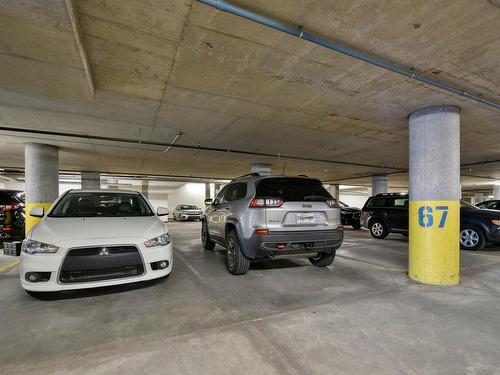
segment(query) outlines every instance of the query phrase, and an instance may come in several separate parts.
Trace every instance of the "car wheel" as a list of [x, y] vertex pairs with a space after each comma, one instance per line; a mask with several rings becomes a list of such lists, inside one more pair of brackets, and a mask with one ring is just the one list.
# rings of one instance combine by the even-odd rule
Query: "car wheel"
[[204, 249], [207, 250], [213, 250], [215, 246], [215, 242], [211, 240], [206, 222], [203, 222], [202, 225], [201, 234], [202, 244]]
[[317, 267], [325, 267], [330, 266], [333, 262], [335, 258], [336, 252], [336, 250], [334, 250], [328, 253], [321, 253], [317, 254], [317, 256], [308, 258], [311, 263], [312, 264]]
[[373, 237], [379, 239], [384, 239], [389, 234], [386, 227], [383, 222], [376, 220], [375, 220], [370, 223], [370, 232]]
[[359, 221], [356, 221], [352, 223], [352, 227], [355, 229], [360, 229], [361, 227], [361, 225]]
[[228, 235], [226, 241], [226, 264], [228, 271], [234, 275], [242, 275], [247, 273], [250, 266], [250, 259], [246, 258], [241, 250], [237, 236], [236, 231], [232, 230]]
[[463, 227], [460, 233], [460, 245], [462, 249], [471, 250], [478, 250], [482, 249], [485, 245], [486, 240], [484, 235], [481, 229], [474, 225], [468, 225]]

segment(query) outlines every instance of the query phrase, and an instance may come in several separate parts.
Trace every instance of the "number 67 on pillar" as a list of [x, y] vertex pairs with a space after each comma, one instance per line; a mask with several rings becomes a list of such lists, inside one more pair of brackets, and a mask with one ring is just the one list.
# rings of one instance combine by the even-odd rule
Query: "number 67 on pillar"
[[433, 206], [422, 206], [418, 208], [418, 222], [421, 227], [432, 227], [434, 224], [434, 218], [439, 219], [439, 223], [438, 228], [444, 228], [446, 223], [449, 207], [443, 205]]

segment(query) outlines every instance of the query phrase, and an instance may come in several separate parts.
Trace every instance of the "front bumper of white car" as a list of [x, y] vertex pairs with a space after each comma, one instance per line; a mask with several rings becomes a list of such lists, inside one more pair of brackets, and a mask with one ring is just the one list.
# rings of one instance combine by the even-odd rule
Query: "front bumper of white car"
[[21, 285], [25, 290], [37, 292], [47, 292], [102, 287], [156, 279], [167, 275], [172, 271], [173, 259], [172, 242], [164, 246], [146, 247], [143, 239], [131, 238], [89, 240], [84, 243], [74, 240], [59, 244], [59, 250], [53, 254], [30, 254], [22, 253], [21, 257], [20, 274]]

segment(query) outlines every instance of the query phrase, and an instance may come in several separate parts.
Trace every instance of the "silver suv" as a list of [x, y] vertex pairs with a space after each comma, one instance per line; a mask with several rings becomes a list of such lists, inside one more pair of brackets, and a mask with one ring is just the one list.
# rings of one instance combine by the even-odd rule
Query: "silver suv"
[[202, 229], [201, 236], [204, 249], [212, 251], [217, 243], [226, 248], [226, 266], [232, 274], [238, 275], [247, 273], [251, 262], [294, 256], [306, 256], [314, 266], [323, 267], [331, 265], [335, 257], [336, 250], [343, 242], [343, 230], [340, 219], [340, 210], [336, 202], [318, 180], [304, 176], [293, 177], [283, 176], [263, 176], [253, 173], [234, 180], [224, 187], [213, 201], [209, 198], [204, 202], [210, 206], [206, 210], [202, 219]]

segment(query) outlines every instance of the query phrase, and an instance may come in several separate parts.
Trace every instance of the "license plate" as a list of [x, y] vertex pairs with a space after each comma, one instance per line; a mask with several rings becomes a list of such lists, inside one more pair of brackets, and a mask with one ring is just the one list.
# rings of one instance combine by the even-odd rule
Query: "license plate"
[[296, 223], [299, 224], [313, 224], [316, 222], [316, 218], [314, 214], [304, 213], [297, 213], [296, 216]]

